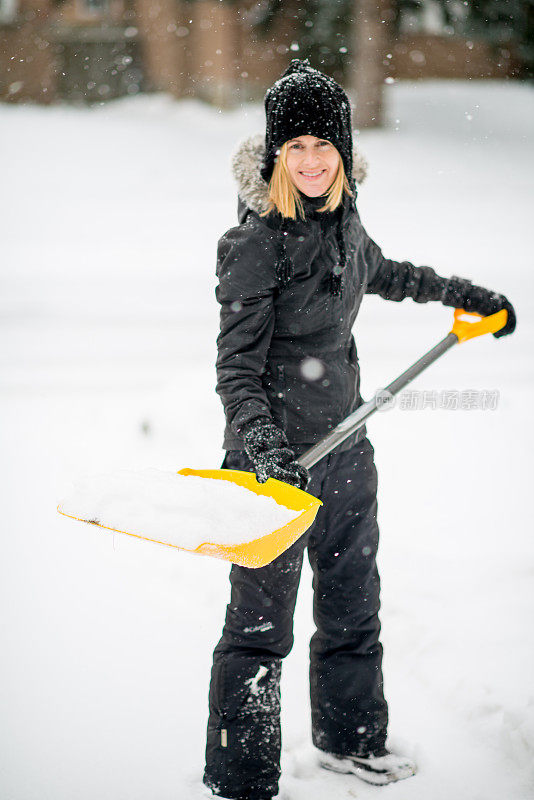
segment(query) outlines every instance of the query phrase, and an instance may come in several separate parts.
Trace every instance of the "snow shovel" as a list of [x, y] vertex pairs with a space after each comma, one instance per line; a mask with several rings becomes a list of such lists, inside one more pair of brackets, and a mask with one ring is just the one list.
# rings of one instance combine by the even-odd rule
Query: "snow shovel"
[[[58, 511], [66, 516], [111, 530], [202, 555], [208, 555], [250, 568], [257, 568], [267, 565], [288, 548], [312, 525], [322, 502], [308, 493], [276, 479], [268, 479], [266, 483], [259, 483], [254, 473], [234, 470], [197, 470], [186, 468], [179, 471], [178, 475], [229, 481], [254, 493], [272, 498], [279, 504], [298, 513], [290, 522], [274, 531], [260, 537], [236, 544], [204, 542], [193, 549], [103, 524], [100, 520], [83, 518], [72, 513], [67, 513], [58, 505]], [[486, 317], [455, 308], [453, 326], [449, 334], [387, 386], [377, 391], [370, 401], [365, 402], [316, 444], [297, 459], [302, 466], [310, 468], [361, 427], [367, 419], [430, 365], [454, 345], [487, 333], [495, 333], [505, 326], [508, 314], [505, 309]]]

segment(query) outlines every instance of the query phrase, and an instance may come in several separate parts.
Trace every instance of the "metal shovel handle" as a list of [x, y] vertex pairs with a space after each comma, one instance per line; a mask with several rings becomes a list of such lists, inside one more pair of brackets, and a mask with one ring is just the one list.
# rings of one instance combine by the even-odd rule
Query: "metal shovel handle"
[[486, 317], [459, 309], [455, 309], [453, 327], [445, 337], [387, 386], [378, 390], [370, 400], [364, 403], [335, 427], [332, 431], [298, 458], [297, 462], [306, 468], [310, 468], [361, 427], [371, 415], [386, 403], [424, 370], [454, 345], [483, 334], [496, 332], [505, 326], [508, 314], [505, 309]]

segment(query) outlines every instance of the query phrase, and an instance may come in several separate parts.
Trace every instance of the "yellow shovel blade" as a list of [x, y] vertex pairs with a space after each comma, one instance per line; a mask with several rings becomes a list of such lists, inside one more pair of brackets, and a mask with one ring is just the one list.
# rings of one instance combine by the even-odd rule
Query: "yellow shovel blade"
[[234, 545], [211, 543], [205, 543], [196, 548], [193, 552], [231, 561], [236, 564], [252, 568], [257, 568], [267, 565], [292, 545], [313, 523], [319, 508], [323, 504], [320, 500], [304, 491], [283, 482], [270, 478], [263, 484], [258, 482], [254, 473], [234, 470], [195, 470], [186, 468], [179, 471], [179, 474], [231, 481], [259, 495], [271, 496], [278, 504], [302, 513], [289, 523], [276, 531], [246, 543]]
[[288, 548], [312, 525], [322, 501], [295, 487], [272, 478], [263, 484], [258, 482], [254, 473], [232, 470], [217, 469], [213, 470], [195, 470], [184, 467], [178, 474], [230, 481], [260, 495], [270, 496], [278, 503], [292, 510], [301, 512], [291, 522], [281, 528], [263, 536], [242, 544], [225, 544], [214, 542], [203, 543], [193, 550], [183, 548], [169, 542], [157, 540], [127, 531], [112, 528], [96, 521], [83, 519], [67, 514], [58, 506], [58, 512], [67, 517], [92, 524], [105, 529], [132, 536], [201, 555], [207, 555], [232, 562], [245, 567], [256, 568], [267, 565]]

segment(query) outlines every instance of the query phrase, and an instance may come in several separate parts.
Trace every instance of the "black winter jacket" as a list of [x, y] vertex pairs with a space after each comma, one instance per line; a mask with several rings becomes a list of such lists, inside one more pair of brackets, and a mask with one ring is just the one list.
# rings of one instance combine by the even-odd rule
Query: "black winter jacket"
[[[389, 300], [400, 301], [409, 296], [417, 302], [439, 300], [446, 282], [431, 269], [384, 258], [378, 245], [368, 236], [360, 220], [354, 199], [346, 195], [343, 205], [333, 213], [317, 211], [317, 203], [305, 202], [306, 220], [286, 221], [286, 233], [280, 231], [280, 214], [259, 215], [268, 202], [267, 185], [259, 174], [263, 152], [263, 136], [245, 140], [234, 157], [233, 165], [239, 188], [238, 215], [240, 224], [225, 233], [218, 244], [216, 297], [221, 306], [217, 364], [217, 388], [227, 416], [223, 447], [228, 450], [243, 450], [240, 428], [258, 415], [270, 417], [299, 449], [316, 442], [362, 403], [357, 352], [352, 330], [364, 293], [375, 293]], [[346, 255], [342, 296], [334, 296], [329, 289], [331, 269], [339, 262], [337, 227], [340, 221]], [[281, 255], [281, 236], [294, 272], [287, 286], [281, 289], [275, 267]], [[365, 173], [361, 158], [354, 153], [354, 178], [360, 183]], [[339, 446], [338, 450], [347, 449], [366, 434], [365, 426]]]

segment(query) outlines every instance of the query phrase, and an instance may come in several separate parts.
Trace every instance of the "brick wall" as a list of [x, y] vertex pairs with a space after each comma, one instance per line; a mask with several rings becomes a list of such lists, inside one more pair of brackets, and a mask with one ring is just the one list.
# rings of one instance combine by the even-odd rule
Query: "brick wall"
[[513, 77], [517, 72], [519, 66], [512, 49], [504, 48], [493, 48], [485, 42], [477, 41], [451, 36], [436, 36], [425, 34], [402, 36], [396, 41], [392, 42], [390, 76], [400, 79], [444, 78], [472, 79]]
[[56, 97], [56, 68], [54, 48], [50, 44], [46, 32], [46, 28], [51, 16], [51, 0], [25, 0], [19, 4], [16, 16], [9, 24], [0, 24], [0, 99], [10, 102], [21, 102], [30, 100], [50, 104]]
[[[199, 97], [223, 107], [237, 102], [261, 99], [266, 89], [283, 71], [291, 58], [300, 55], [289, 48], [297, 37], [290, 16], [283, 16], [264, 39], [255, 31], [243, 5], [222, 3], [217, 0], [109, 0], [106, 10], [99, 16], [86, 8], [81, 0], [67, 0], [54, 8], [51, 0], [20, 0], [21, 6], [17, 20], [8, 25], [0, 25], [0, 98], [15, 101], [51, 102], [59, 96], [81, 101], [107, 99], [139, 90], [167, 91], [176, 97]], [[447, 78], [501, 78], [517, 75], [518, 63], [511, 49], [492, 49], [488, 44], [455, 37], [421, 34], [401, 37], [390, 43], [389, 75], [398, 79]]]

